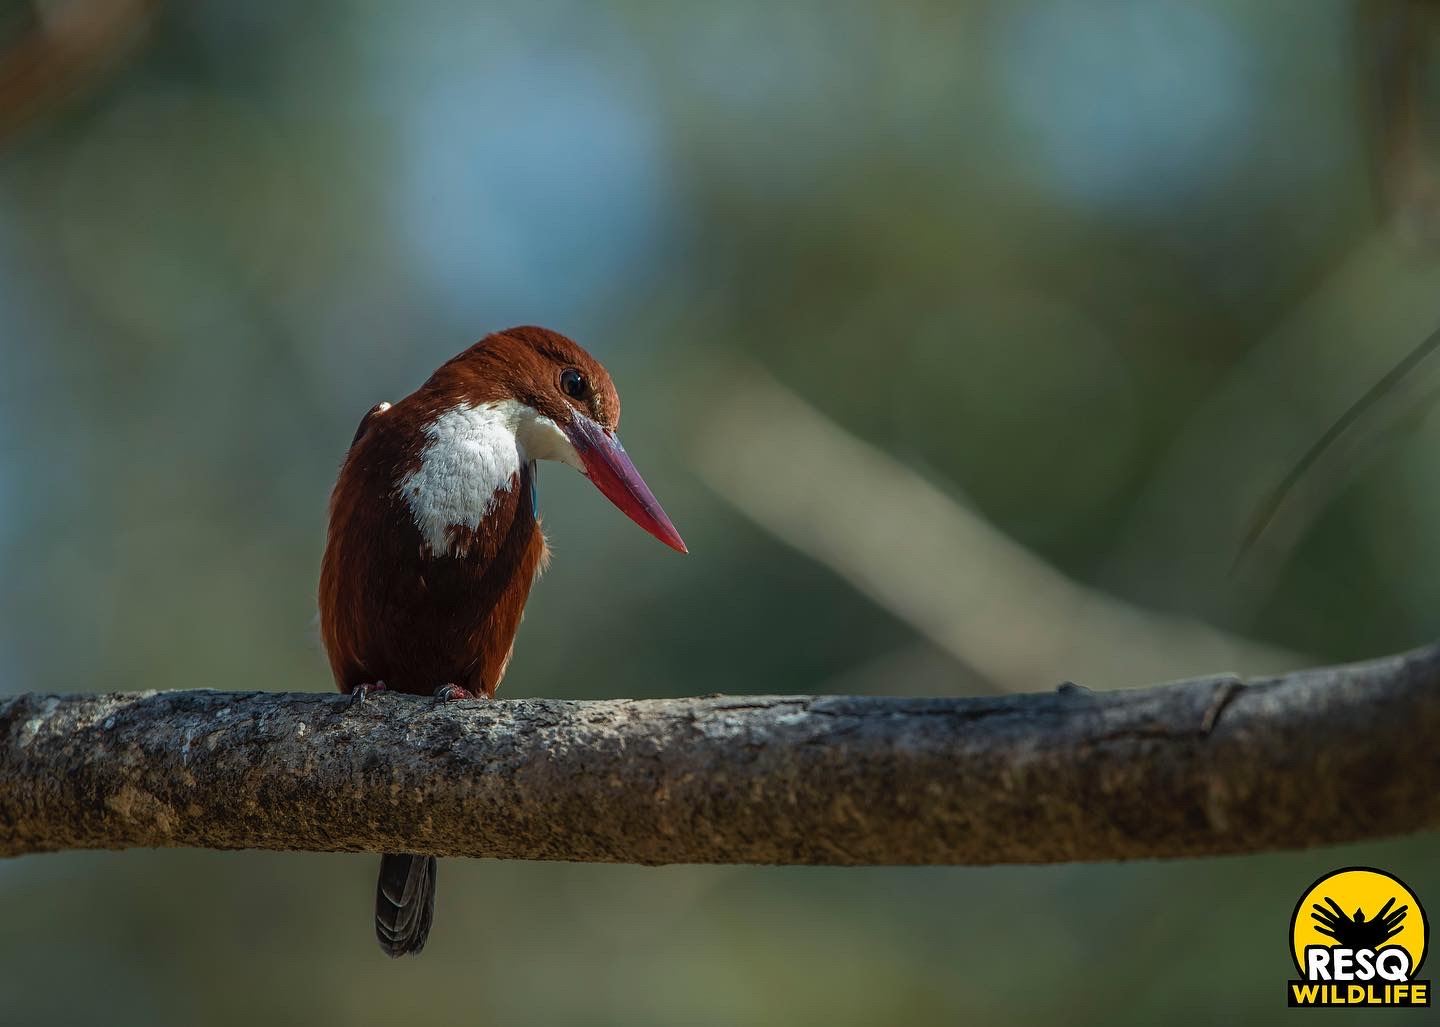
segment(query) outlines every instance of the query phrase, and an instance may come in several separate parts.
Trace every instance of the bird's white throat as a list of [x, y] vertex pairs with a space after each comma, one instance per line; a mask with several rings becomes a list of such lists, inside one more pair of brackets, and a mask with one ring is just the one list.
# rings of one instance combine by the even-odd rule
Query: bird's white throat
[[474, 405], [461, 405], [441, 413], [425, 430], [427, 440], [418, 468], [401, 480], [398, 487], [426, 544], [437, 554], [449, 551], [449, 529], [458, 525], [475, 530], [495, 506], [501, 494], [509, 491], [524, 465], [535, 460], [558, 460], [583, 471], [583, 465], [570, 442], [554, 421], [514, 399]]

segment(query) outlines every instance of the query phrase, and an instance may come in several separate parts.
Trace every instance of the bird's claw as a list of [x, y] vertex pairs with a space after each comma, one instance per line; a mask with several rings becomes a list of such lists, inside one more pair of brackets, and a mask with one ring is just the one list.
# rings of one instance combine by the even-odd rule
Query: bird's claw
[[434, 693], [434, 698], [440, 703], [477, 699], [476, 695], [467, 689], [452, 683], [448, 683], [437, 688]]
[[363, 683], [354, 687], [351, 692], [351, 705], [361, 704], [367, 701], [370, 695], [387, 690], [384, 681], [377, 681], [372, 683]]

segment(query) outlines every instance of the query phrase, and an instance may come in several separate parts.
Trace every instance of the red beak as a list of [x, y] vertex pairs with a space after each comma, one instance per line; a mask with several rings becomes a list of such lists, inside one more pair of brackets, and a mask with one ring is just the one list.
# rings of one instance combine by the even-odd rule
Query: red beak
[[584, 464], [586, 475], [608, 499], [636, 523], [661, 542], [682, 553], [689, 553], [682, 538], [644, 481], [615, 434], [588, 417], [576, 413], [565, 432]]

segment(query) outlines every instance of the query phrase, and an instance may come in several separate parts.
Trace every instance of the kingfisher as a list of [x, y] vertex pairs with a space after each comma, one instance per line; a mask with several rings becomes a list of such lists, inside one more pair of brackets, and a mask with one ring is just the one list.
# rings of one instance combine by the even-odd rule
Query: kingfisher
[[[611, 502], [659, 541], [684, 554], [687, 546], [619, 442], [620, 399], [610, 376], [599, 362], [569, 338], [541, 327], [523, 326], [491, 334], [440, 366], [421, 387], [396, 403], [378, 403], [361, 418], [330, 497], [328, 531], [318, 590], [321, 635], [336, 686], [358, 703], [382, 689], [432, 697], [442, 702], [492, 699], [505, 675], [531, 586], [548, 563], [549, 552], [536, 506], [537, 462], [558, 460], [585, 475]], [[388, 853], [382, 857], [375, 899], [375, 928], [381, 948], [392, 958], [420, 952], [433, 923], [437, 862], [434, 856]]]

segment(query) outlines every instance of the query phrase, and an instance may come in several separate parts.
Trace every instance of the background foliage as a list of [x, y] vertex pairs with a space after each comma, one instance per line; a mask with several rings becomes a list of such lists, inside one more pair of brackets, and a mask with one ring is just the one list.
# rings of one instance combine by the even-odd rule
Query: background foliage
[[[608, 362], [626, 399], [626, 442], [692, 547], [683, 561], [656, 545], [563, 468], [542, 473], [542, 501], [557, 560], [535, 595], [502, 696], [590, 697], [886, 689], [903, 694], [1126, 683], [1126, 637], [1104, 640], [1113, 664], [1068, 666], [1031, 681], [993, 681], [786, 541], [695, 468], [697, 446], [725, 447], [726, 359], [739, 354], [1084, 586], [1268, 645], [1291, 665], [1371, 656], [1434, 638], [1440, 625], [1440, 476], [1434, 427], [1412, 427], [1305, 529], [1298, 549], [1229, 576], [1247, 510], [1322, 427], [1440, 320], [1424, 144], [1395, 148], [1374, 65], [1388, 28], [1424, 29], [1426, 3], [1209, 0], [725, 4], [372, 2], [10, 3], [0, 13], [0, 284], [0, 649], [6, 690], [328, 689], [312, 609], [328, 486], [360, 414], [411, 390], [443, 359], [493, 328], [536, 322], [571, 333]], [[1282, 1016], [1290, 909], [1311, 880], [1339, 864], [1376, 864], [1399, 874], [1440, 912], [1440, 849], [1432, 837], [1330, 851], [1161, 865], [980, 869], [642, 868], [445, 862], [438, 925], [422, 960], [388, 963], [370, 934], [373, 857], [192, 852], [63, 854], [0, 865], [0, 1019], [27, 1024], [1087, 1023], [1228, 1022]], [[15, 72], [32, 38], [111, 18], [91, 65], [53, 80]], [[814, 525], [822, 534], [873, 481], [837, 480]], [[1017, 609], [1003, 618], [1018, 647], [1046, 638], [1056, 625]], [[804, 467], [801, 441], [777, 431], [766, 444]], [[1171, 676], [1262, 666], [1198, 666], [1177, 653]]]

